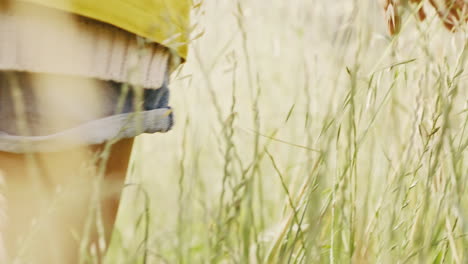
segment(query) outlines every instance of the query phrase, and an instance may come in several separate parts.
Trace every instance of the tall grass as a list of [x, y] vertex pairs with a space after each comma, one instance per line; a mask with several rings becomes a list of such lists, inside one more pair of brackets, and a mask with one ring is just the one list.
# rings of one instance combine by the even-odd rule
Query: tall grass
[[416, 10], [407, 10], [401, 34], [392, 38], [387, 35], [380, 7], [374, 0], [306, 1], [268, 1], [241, 0], [237, 1], [204, 1], [194, 19], [205, 35], [192, 43], [190, 55], [182, 70], [172, 75], [172, 101], [176, 115], [176, 126], [170, 134], [139, 137], [132, 162], [132, 170], [120, 214], [118, 228], [108, 259], [109, 263], [464, 263], [468, 260], [468, 203], [466, 185], [468, 178], [468, 113], [467, 36], [466, 27], [454, 34], [447, 32], [433, 14], [423, 24], [417, 24], [412, 14]]

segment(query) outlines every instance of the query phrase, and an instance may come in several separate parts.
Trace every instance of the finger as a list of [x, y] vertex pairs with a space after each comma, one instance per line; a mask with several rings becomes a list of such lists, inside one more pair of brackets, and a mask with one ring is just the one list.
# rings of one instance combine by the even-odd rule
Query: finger
[[464, 0], [446, 0], [441, 4], [433, 0], [429, 0], [430, 4], [433, 6], [444, 25], [448, 30], [453, 31], [458, 23], [464, 21], [468, 21], [466, 17], [468, 5]]
[[387, 22], [387, 26], [389, 31], [391, 35], [394, 35], [398, 33], [400, 29], [400, 19], [401, 19], [399, 15], [398, 8], [399, 5], [397, 1], [393, 0], [387, 0], [384, 6], [385, 13], [385, 17]]
[[[424, 21], [425, 20], [427, 16], [424, 9], [423, 5], [421, 5], [417, 12], [418, 14], [418, 18], [420, 21]], [[417, 5], [420, 5], [422, 1], [423, 0], [410, 0], [410, 3]]]

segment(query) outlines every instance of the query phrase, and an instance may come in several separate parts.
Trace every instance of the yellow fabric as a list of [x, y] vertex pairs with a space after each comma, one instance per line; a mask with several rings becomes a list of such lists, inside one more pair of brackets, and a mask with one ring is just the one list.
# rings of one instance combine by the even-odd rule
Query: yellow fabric
[[176, 51], [179, 56], [185, 59], [187, 54], [187, 45], [189, 30], [189, 16], [191, 0], [19, 0], [38, 4], [49, 7], [58, 9], [77, 14], [111, 24], [138, 35], [142, 36], [166, 46]]

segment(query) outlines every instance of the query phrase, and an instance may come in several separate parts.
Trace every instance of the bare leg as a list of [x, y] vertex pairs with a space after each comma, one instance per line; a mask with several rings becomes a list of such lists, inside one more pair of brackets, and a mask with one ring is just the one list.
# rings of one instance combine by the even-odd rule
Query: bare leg
[[[42, 264], [67, 263], [77, 263], [79, 246], [84, 234], [83, 229], [90, 212], [89, 207], [96, 178], [91, 164], [96, 153], [101, 150], [102, 146], [80, 148], [58, 153], [43, 153], [30, 156], [0, 152], [0, 169], [4, 174], [6, 185], [3, 192], [7, 202], [6, 214], [7, 218], [6, 228], [3, 227], [8, 257], [23, 260], [18, 263], [26, 263], [33, 258], [32, 263]], [[100, 198], [105, 241], [109, 241], [116, 216], [122, 187], [124, 182], [131, 150], [133, 139], [118, 141], [112, 148], [101, 187]], [[90, 242], [96, 244], [99, 237], [93, 222], [89, 236]]]

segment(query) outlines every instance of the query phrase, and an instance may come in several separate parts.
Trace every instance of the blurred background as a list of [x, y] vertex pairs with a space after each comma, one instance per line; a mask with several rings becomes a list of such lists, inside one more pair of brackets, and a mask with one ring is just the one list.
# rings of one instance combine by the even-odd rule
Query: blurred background
[[468, 90], [466, 25], [453, 34], [446, 30], [432, 9], [428, 8], [428, 20], [417, 24], [414, 9], [407, 7], [403, 16], [401, 35], [389, 37], [381, 3], [373, 0], [303, 1], [206, 0], [193, 8], [192, 23], [196, 26], [187, 62], [172, 75], [171, 101], [176, 117], [175, 129], [166, 134], [140, 136], [137, 141], [111, 250], [108, 255], [108, 263], [446, 263], [463, 263], [468, 258], [468, 203], [466, 185], [468, 174]]

